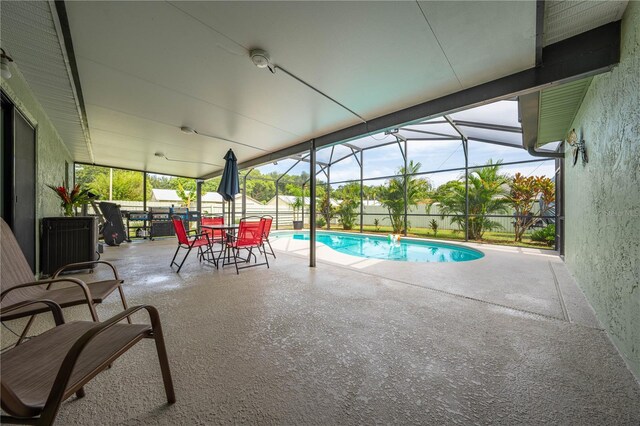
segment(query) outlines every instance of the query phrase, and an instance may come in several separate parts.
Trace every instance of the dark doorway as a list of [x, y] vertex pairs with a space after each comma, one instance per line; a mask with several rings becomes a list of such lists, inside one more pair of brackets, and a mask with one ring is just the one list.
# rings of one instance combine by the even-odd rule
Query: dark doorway
[[0, 162], [2, 179], [0, 208], [2, 216], [12, 229], [21, 248], [31, 268], [35, 272], [36, 217], [35, 206], [35, 163], [36, 132], [34, 127], [14, 106], [8, 97], [2, 92], [1, 97], [1, 158]]

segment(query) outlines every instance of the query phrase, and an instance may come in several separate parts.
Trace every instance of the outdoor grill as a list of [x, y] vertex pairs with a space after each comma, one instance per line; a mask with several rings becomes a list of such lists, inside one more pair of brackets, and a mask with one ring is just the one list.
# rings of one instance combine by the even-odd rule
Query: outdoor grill
[[[122, 211], [123, 218], [126, 218], [127, 235], [130, 236], [130, 231], [135, 228], [135, 236], [141, 238], [145, 238], [150, 237], [150, 232], [149, 227], [147, 223], [149, 220], [149, 212], [145, 211]], [[143, 222], [143, 225], [133, 226], [129, 225], [131, 221], [138, 222]]]
[[154, 237], [165, 236], [170, 236], [174, 235], [173, 225], [171, 221], [171, 208], [151, 207], [149, 210], [149, 219], [151, 224], [150, 237], [152, 240]]

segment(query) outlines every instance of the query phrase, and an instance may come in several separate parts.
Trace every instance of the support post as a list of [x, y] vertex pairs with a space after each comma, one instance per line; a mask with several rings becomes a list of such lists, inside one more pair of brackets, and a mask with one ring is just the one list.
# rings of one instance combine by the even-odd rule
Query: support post
[[[142, 209], [145, 213], [147, 210], [147, 190], [146, 192], [147, 184], [147, 172], [143, 172], [143, 209]], [[143, 231], [147, 232], [151, 230], [147, 227], [147, 221], [146, 219], [143, 223], [144, 229], [143, 227]], [[75, 182], [75, 166], [74, 168], [74, 184]], [[149, 218], [148, 215], [144, 214], [146, 218]]]
[[360, 150], [360, 206], [360, 233], [364, 232], [363, 231], [364, 210], [364, 206], [363, 204], [364, 200], [363, 177], [363, 150]]
[[305, 183], [303, 183], [302, 186], [302, 201], [301, 214], [301, 218], [303, 226], [304, 229], [304, 217], [305, 193]]
[[407, 198], [408, 194], [407, 181], [408, 159], [407, 145], [407, 141], [408, 140], [404, 139], [404, 168], [403, 179], [404, 201], [404, 233], [403, 231], [404, 236], [407, 236], [408, 220], [408, 202]]
[[[196, 208], [201, 219], [202, 215], [202, 188], [203, 180], [197, 179], [196, 182]], [[201, 220], [197, 220], [197, 227], [198, 233], [200, 232]]]
[[[143, 171], [143, 211], [147, 211], [147, 194], [146, 190], [147, 186], [147, 173]], [[74, 179], [75, 181], [75, 177], [74, 175]]]
[[[331, 195], [330, 174], [330, 166], [327, 166], [326, 168], [327, 186], [326, 190], [327, 194], [327, 199], [329, 206], [330, 210], [332, 208], [331, 199]], [[331, 230], [331, 225], [330, 223], [331, 217], [327, 222], [327, 230]]]
[[309, 263], [310, 267], [316, 267], [316, 182], [316, 152], [315, 139], [311, 140], [310, 155], [310, 174], [311, 178], [310, 185], [310, 254]]
[[465, 157], [465, 241], [469, 241], [469, 183], [468, 179], [469, 175], [468, 162], [468, 141], [466, 138], [462, 138], [463, 149]]
[[242, 217], [246, 217], [246, 192], [247, 194], [246, 188], [247, 176], [255, 169], [251, 168], [243, 177], [243, 181], [242, 200]]
[[276, 199], [275, 206], [275, 229], [278, 230], [279, 228], [279, 182], [280, 178], [277, 178], [275, 182], [275, 201]]

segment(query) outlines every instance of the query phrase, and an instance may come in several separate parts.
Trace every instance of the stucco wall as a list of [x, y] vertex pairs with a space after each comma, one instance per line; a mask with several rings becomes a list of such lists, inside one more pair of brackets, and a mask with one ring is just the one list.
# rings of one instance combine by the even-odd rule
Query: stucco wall
[[[39, 225], [42, 217], [61, 215], [60, 200], [46, 184], [62, 184], [65, 174], [65, 160], [72, 166], [73, 162], [70, 153], [21, 74], [17, 68], [13, 67], [13, 76], [10, 80], [2, 79], [1, 85], [2, 89], [10, 98], [23, 115], [35, 126], [36, 132], [36, 203], [37, 231], [35, 235], [39, 236]], [[39, 271], [39, 237], [36, 240], [36, 270]]]
[[567, 153], [566, 170], [566, 263], [593, 306], [600, 320], [637, 377], [640, 377], [640, 73], [640, 2], [629, 2], [622, 24], [622, 48], [620, 65], [611, 72], [594, 78], [573, 124], [579, 136], [585, 140], [590, 161], [584, 168], [579, 161], [574, 168], [568, 158], [571, 150]]

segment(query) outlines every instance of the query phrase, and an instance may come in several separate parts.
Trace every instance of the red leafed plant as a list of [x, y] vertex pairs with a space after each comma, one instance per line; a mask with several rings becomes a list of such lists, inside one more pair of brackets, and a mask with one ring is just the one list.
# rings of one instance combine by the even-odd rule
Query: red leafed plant
[[58, 186], [46, 185], [50, 188], [61, 198], [61, 206], [64, 210], [64, 216], [73, 216], [73, 207], [82, 205], [89, 201], [88, 190], [81, 190], [80, 185], [76, 184], [71, 191], [63, 185]]

